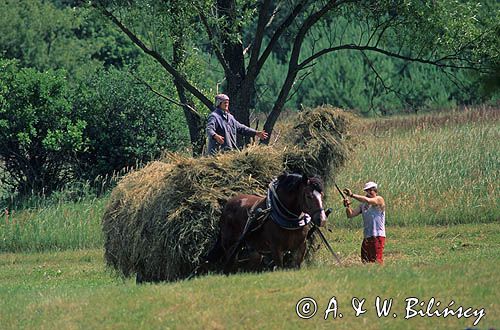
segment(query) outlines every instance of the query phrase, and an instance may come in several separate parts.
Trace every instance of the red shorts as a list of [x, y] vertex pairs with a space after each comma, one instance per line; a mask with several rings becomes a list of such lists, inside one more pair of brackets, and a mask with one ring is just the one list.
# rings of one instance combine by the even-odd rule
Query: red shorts
[[361, 258], [363, 263], [370, 262], [377, 262], [383, 265], [383, 253], [385, 242], [385, 237], [378, 236], [376, 237], [369, 237], [364, 239], [361, 246]]

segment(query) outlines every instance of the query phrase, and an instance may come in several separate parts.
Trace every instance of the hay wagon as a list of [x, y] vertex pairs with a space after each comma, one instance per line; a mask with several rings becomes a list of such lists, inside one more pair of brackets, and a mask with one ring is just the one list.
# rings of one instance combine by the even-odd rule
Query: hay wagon
[[170, 154], [160, 161], [154, 161], [141, 169], [130, 173], [122, 179], [112, 193], [102, 221], [105, 241], [105, 262], [125, 278], [139, 274], [143, 281], [172, 281], [188, 277], [199, 264], [202, 257], [211, 247], [216, 238], [222, 207], [229, 198], [240, 193], [264, 194], [270, 181], [284, 171], [295, 172], [321, 176], [327, 185], [346, 160], [352, 139], [351, 129], [355, 117], [340, 110], [327, 107], [323, 107], [302, 112], [289, 124], [281, 139], [271, 146], [256, 145], [243, 150], [220, 154], [214, 157], [193, 158]]

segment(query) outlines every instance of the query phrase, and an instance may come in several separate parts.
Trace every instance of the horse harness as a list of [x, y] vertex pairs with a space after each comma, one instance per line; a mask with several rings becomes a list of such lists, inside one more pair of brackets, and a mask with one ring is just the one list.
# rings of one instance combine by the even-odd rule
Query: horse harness
[[[297, 230], [309, 224], [312, 218], [309, 214], [305, 213], [298, 215], [286, 208], [280, 200], [276, 192], [276, 188], [277, 180], [273, 180], [269, 185], [269, 187], [266, 198], [266, 204], [267, 208], [263, 210], [255, 207], [262, 201], [257, 201], [250, 209], [248, 218], [243, 232], [241, 238], [243, 238], [247, 233], [256, 231], [262, 227], [269, 218], [281, 228], [289, 230]], [[313, 215], [324, 210], [320, 208], [312, 213]]]
[[[295, 230], [300, 229], [312, 222], [310, 214], [304, 213], [298, 215], [287, 209], [280, 200], [276, 192], [277, 179], [275, 179], [270, 183], [266, 198], [266, 209], [257, 208], [257, 205], [263, 201], [259, 200], [254, 203], [248, 212], [248, 217], [243, 230], [237, 242], [232, 247], [228, 260], [231, 260], [238, 251], [248, 234], [255, 232], [261, 228], [269, 218], [281, 228], [289, 230]], [[312, 213], [313, 215], [324, 210], [320, 208]]]

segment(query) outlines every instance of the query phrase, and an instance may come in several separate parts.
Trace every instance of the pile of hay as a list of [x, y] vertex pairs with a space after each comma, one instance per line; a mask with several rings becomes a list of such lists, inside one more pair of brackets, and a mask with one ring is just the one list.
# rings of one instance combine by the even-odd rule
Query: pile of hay
[[216, 239], [220, 214], [225, 203], [229, 198], [239, 193], [265, 194], [269, 182], [285, 170], [304, 173], [321, 175], [326, 182], [345, 162], [349, 145], [350, 130], [353, 117], [339, 110], [325, 107], [303, 112], [295, 118], [283, 138], [271, 146], [252, 146], [241, 152], [237, 151], [221, 154], [216, 157], [189, 158], [171, 154], [161, 161], [155, 161], [143, 168], [124, 177], [113, 191], [103, 219], [103, 228], [105, 240], [105, 256], [107, 263], [126, 277], [139, 273], [144, 280], [151, 281], [165, 280], [169, 281], [184, 278], [189, 275]]

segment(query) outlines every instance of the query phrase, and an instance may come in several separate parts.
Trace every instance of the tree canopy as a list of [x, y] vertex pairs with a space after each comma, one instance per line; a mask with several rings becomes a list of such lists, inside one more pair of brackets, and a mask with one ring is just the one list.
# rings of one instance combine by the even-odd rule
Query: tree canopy
[[[498, 10], [489, 11], [486, 15], [482, 5], [474, 2], [450, 0], [430, 1], [389, 0], [385, 1], [341, 1], [337, 0], [309, 1], [304, 0], [288, 1], [273, 1], [199, 0], [183, 4], [182, 10], [178, 10], [174, 1], [159, 2], [146, 0], [126, 1], [93, 0], [92, 4], [118, 27], [138, 46], [147, 54], [153, 57], [181, 86], [207, 108], [212, 108], [211, 95], [206, 94], [202, 85], [176, 68], [168, 54], [177, 48], [173, 43], [171, 49], [159, 47], [159, 37], [167, 35], [173, 38], [181, 38], [175, 30], [181, 25], [186, 36], [182, 38], [183, 49], [190, 55], [195, 55], [197, 49], [204, 49], [215, 57], [224, 76], [225, 90], [232, 100], [231, 108], [238, 120], [245, 124], [249, 124], [249, 113], [257, 99], [257, 82], [263, 68], [280, 46], [280, 59], [285, 65], [284, 78], [278, 87], [264, 126], [267, 131], [271, 132], [293, 89], [303, 77], [303, 73], [316, 64], [320, 58], [344, 51], [358, 52], [364, 57], [378, 82], [385, 84], [374, 63], [378, 58], [368, 58], [369, 54], [377, 54], [410, 63], [428, 64], [443, 70], [469, 69], [482, 73], [489, 72], [494, 61], [498, 61], [498, 45], [499, 17]], [[148, 24], [136, 24], [146, 19]]]
[[155, 1], [151, 0], [40, 0], [0, 1], [0, 62], [1, 66], [0, 97], [1, 176], [20, 192], [55, 189], [65, 182], [78, 179], [90, 180], [157, 157], [165, 150], [179, 150], [188, 146], [195, 156], [201, 154], [205, 143], [205, 122], [216, 93], [224, 92], [231, 97], [231, 111], [241, 123], [255, 126], [251, 119], [258, 115], [269, 133], [285, 108], [297, 109], [325, 104], [356, 110], [367, 115], [381, 115], [497, 100], [499, 95], [500, 4], [493, 0], [480, 3], [462, 0], [415, 1], [401, 0], [380, 1], [234, 0]]

